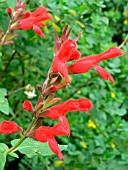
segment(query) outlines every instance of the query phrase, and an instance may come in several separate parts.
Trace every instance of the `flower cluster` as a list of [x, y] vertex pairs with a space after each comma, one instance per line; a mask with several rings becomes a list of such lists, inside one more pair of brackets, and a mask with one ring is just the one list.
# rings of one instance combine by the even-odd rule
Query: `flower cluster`
[[[109, 81], [114, 82], [113, 78], [105, 69], [98, 65], [101, 61], [114, 58], [120, 56], [124, 54], [120, 48], [114, 47], [109, 48], [108, 50], [99, 54], [94, 55], [81, 58], [81, 53], [77, 49], [77, 41], [80, 37], [82, 33], [81, 33], [73, 40], [68, 38], [70, 34], [71, 28], [67, 33], [68, 25], [63, 30], [61, 38], [58, 37], [57, 33], [55, 33], [56, 39], [54, 46], [54, 56], [53, 61], [46, 80], [43, 85], [38, 84], [37, 88], [41, 95], [39, 95], [35, 108], [29, 100], [25, 100], [22, 105], [23, 109], [31, 113], [34, 120], [23, 134], [24, 136], [21, 142], [27, 137], [29, 137], [41, 142], [48, 142], [48, 144], [51, 149], [60, 159], [64, 158], [61, 152], [57, 142], [55, 138], [57, 136], [70, 136], [70, 128], [66, 114], [73, 111], [79, 111], [88, 112], [93, 106], [90, 100], [86, 98], [75, 99], [70, 99], [64, 102], [57, 104], [56, 103], [62, 99], [54, 97], [54, 93], [58, 90], [66, 87], [70, 82], [68, 74], [79, 74], [88, 72], [92, 68], [94, 67], [99, 75], [105, 80], [111, 80]], [[33, 12], [24, 12], [26, 5], [20, 0], [18, 0], [15, 6], [15, 11], [13, 15], [10, 7], [6, 10], [11, 20], [10, 30], [12, 33], [11, 37], [16, 37], [13, 33], [16, 30], [28, 30], [32, 28], [38, 35], [44, 38], [44, 35], [40, 27], [45, 26], [45, 24], [43, 21], [51, 19], [51, 15], [47, 14], [48, 10], [42, 6], [38, 8]], [[22, 132], [22, 128], [15, 123], [11, 121], [3, 121], [0, 125], [0, 133], [4, 135], [11, 133], [15, 133]], [[51, 127], [47, 126], [42, 126], [42, 119], [44, 119], [47, 118], [54, 120], [58, 120], [58, 123]], [[96, 125], [90, 119], [87, 126], [95, 129]], [[7, 37], [2, 34], [2, 40], [0, 43], [2, 44], [6, 43], [6, 39]], [[27, 95], [29, 91], [35, 96], [35, 92], [33, 88], [28, 87]], [[66, 64], [70, 61], [73, 61], [72, 64]], [[62, 78], [65, 78], [63, 83]], [[29, 97], [32, 98], [32, 96]]]
[[[62, 34], [62, 36], [59, 40], [57, 33], [56, 36], [56, 41], [54, 47], [55, 56], [54, 57], [51, 69], [54, 73], [58, 73], [63, 77], [64, 77], [66, 84], [69, 84], [70, 82], [68, 76], [68, 74], [79, 74], [88, 72], [92, 67], [95, 67], [98, 74], [105, 80], [109, 80], [114, 83], [114, 79], [113, 78], [105, 69], [98, 65], [98, 63], [104, 60], [105, 60], [117, 57], [126, 54], [124, 53], [123, 53], [121, 49], [116, 47], [112, 47], [107, 50], [108, 51], [103, 52], [103, 53], [85, 57], [80, 58], [80, 52], [75, 48], [77, 47], [76, 42], [79, 38], [81, 34], [80, 34], [73, 40], [68, 38], [69, 35], [71, 31], [71, 28], [67, 34], [66, 35], [66, 31], [68, 27], [69, 26], [66, 26]], [[67, 65], [67, 62], [72, 60], [76, 60], [76, 61], [69, 65]]]
[[17, 30], [28, 30], [32, 28], [33, 28], [34, 32], [38, 35], [43, 38], [45, 37], [40, 27], [42, 27], [46, 26], [45, 21], [52, 19], [52, 17], [49, 13], [48, 15], [48, 10], [43, 6], [38, 7], [35, 11], [31, 12], [24, 12], [26, 5], [21, 1], [23, 0], [17, 0], [17, 2], [14, 8], [14, 14], [10, 6], [6, 10], [10, 18], [10, 22], [9, 27], [7, 33], [9, 34], [4, 34], [4, 32], [5, 31], [1, 30], [0, 35], [1, 41], [0, 39], [0, 44], [3, 45], [7, 45], [15, 43], [11, 40], [14, 38], [18, 36], [18, 34], [14, 34], [14, 31]]

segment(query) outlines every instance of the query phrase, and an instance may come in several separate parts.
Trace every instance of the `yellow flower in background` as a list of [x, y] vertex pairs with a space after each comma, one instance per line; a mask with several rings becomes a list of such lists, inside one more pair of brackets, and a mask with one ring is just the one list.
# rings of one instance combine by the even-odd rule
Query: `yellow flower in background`
[[86, 149], [87, 148], [87, 144], [85, 142], [81, 141], [80, 140], [80, 145], [84, 148]]
[[79, 90], [78, 89], [77, 94], [81, 94], [81, 91]]
[[58, 160], [54, 162], [54, 166], [57, 167], [59, 167], [63, 165], [65, 163], [63, 161], [59, 160]]
[[110, 144], [113, 149], [117, 147], [116, 146], [114, 142], [111, 142]]
[[128, 23], [128, 19], [127, 19], [126, 20], [125, 19], [123, 23], [125, 24], [123, 25], [127, 25]]
[[76, 17], [76, 11], [71, 9], [70, 8], [69, 12], [72, 16]]
[[55, 15], [56, 16], [54, 16], [56, 21], [59, 22], [60, 20], [60, 18], [59, 17]]
[[96, 125], [90, 118], [88, 122], [88, 127], [91, 128], [96, 129]]
[[57, 24], [53, 23], [52, 24], [56, 32], [60, 32], [61, 30], [61, 29]]
[[76, 19], [76, 23], [82, 28], [84, 28], [85, 27], [83, 23], [77, 20]]
[[111, 97], [114, 98], [115, 98], [116, 94], [113, 92], [111, 92]]

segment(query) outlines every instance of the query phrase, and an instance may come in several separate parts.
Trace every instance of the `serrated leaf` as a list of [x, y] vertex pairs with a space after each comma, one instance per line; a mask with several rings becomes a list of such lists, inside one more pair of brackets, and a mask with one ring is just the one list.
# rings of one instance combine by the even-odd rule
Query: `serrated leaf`
[[[49, 147], [47, 143], [42, 143], [34, 140], [30, 138], [28, 138], [16, 149], [23, 154], [24, 154], [28, 155], [32, 157], [32, 156], [40, 154], [40, 155], [45, 156], [53, 155], [54, 154]], [[63, 150], [67, 148], [67, 145], [59, 145], [60, 149]], [[16, 139], [10, 142], [12, 143], [10, 144], [15, 145], [18, 141], [19, 139]]]
[[6, 162], [6, 154], [1, 152], [0, 153], [0, 170], [3, 170]]
[[1, 89], [0, 90], [0, 111], [7, 115], [9, 114], [9, 104], [7, 99], [5, 98], [3, 93]]

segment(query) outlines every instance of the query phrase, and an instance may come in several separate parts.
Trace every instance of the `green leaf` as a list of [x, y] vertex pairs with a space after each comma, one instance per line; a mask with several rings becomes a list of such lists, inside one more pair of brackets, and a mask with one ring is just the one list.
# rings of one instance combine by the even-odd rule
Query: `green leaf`
[[1, 89], [0, 90], [0, 111], [7, 115], [9, 114], [9, 104], [7, 99], [5, 98], [3, 93]]
[[6, 144], [2, 143], [0, 143], [0, 152], [4, 152], [3, 153], [7, 150], [8, 150], [8, 146]]
[[6, 154], [1, 152], [0, 153], [0, 170], [3, 170], [6, 162]]
[[8, 6], [12, 8], [14, 11], [14, 6], [16, 5], [16, 1], [18, 0], [7, 0], [7, 2]]
[[16, 153], [12, 152], [10, 152], [9, 155], [16, 158], [20, 158], [19, 157]]
[[[16, 149], [23, 154], [25, 154], [29, 156], [30, 157], [35, 156], [33, 155], [37, 155], [39, 154], [43, 156], [53, 155], [54, 154], [49, 147], [47, 143], [42, 143], [29, 138], [28, 138]], [[67, 148], [67, 145], [59, 145], [60, 149], [63, 150]], [[11, 141], [11, 144], [14, 145], [18, 142], [19, 139], [14, 139], [16, 140]]]

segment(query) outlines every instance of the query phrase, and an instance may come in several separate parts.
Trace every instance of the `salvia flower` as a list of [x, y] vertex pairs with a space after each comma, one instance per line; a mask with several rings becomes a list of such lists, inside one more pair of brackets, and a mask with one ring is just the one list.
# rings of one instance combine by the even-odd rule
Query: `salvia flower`
[[58, 144], [54, 137], [55, 135], [53, 129], [53, 127], [43, 126], [41, 126], [37, 129], [36, 130], [34, 134], [34, 139], [35, 139], [41, 142], [48, 142], [48, 144], [51, 149], [59, 158], [60, 159], [64, 159], [63, 154], [61, 152], [59, 146], [58, 148]]
[[38, 116], [41, 117], [49, 118], [54, 120], [58, 119], [62, 116], [65, 116], [67, 112], [76, 111], [82, 111], [86, 112], [90, 110], [92, 107], [93, 106], [90, 100], [86, 98], [83, 98], [75, 100], [70, 99], [72, 100], [68, 100], [65, 102], [63, 102], [50, 108], [47, 110], [39, 114]]
[[25, 100], [23, 104], [22, 105], [24, 110], [28, 111], [28, 112], [32, 111], [33, 107], [31, 102], [29, 100]]
[[22, 128], [14, 122], [10, 121], [8, 121], [4, 120], [0, 125], [0, 133], [4, 135], [12, 133], [15, 134], [15, 133], [22, 132]]
[[[42, 7], [38, 7], [34, 12], [28, 14], [26, 18], [19, 20], [19, 29], [25, 30], [29, 30], [29, 29], [33, 28], [33, 29], [35, 32], [37, 34], [43, 38], [44, 38], [44, 35], [41, 29], [40, 28], [41, 26], [45, 26], [47, 25], [42, 22], [50, 19], [52, 19], [51, 15], [47, 13], [48, 11], [45, 7], [41, 6]], [[25, 14], [24, 16], [26, 16]]]
[[123, 52], [120, 48], [114, 47], [112, 47], [110, 48], [106, 51], [100, 54], [98, 54], [90, 56], [84, 57], [80, 59], [79, 59], [75, 62], [68, 66], [68, 73], [71, 74], [79, 74], [88, 72], [93, 66], [94, 68], [95, 66], [96, 70], [104, 80], [108, 80], [108, 79], [112, 82], [114, 82], [114, 79], [113, 78], [106, 70], [99, 66], [97, 64], [102, 61], [105, 60], [117, 57], [125, 54]]
[[61, 47], [58, 53], [56, 54], [55, 54], [52, 64], [51, 70], [52, 70], [56, 73], [60, 73], [60, 76], [61, 74], [64, 78], [66, 83], [69, 84], [70, 82], [68, 76], [68, 72], [66, 64], [67, 62], [72, 60], [76, 60], [80, 58], [80, 53], [76, 48], [76, 42], [70, 39], [69, 39], [65, 41]]

